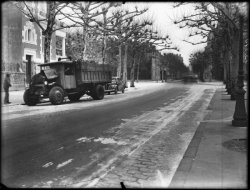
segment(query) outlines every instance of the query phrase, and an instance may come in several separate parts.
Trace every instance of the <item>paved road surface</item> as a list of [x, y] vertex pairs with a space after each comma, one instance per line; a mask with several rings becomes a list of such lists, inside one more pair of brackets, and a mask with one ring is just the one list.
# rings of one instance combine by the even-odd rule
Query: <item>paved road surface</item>
[[[167, 151], [163, 144], [156, 143], [154, 147], [156, 151], [152, 156], [162, 153], [172, 155], [172, 161], [167, 164], [171, 165], [167, 168], [169, 176], [171, 177], [184, 151], [194, 132], [198, 122], [205, 114], [205, 110], [216, 88], [212, 85], [185, 85], [177, 84], [163, 84], [152, 92], [143, 92], [105, 96], [104, 100], [96, 101], [86, 98], [77, 103], [68, 103], [59, 106], [55, 106], [48, 103], [38, 105], [33, 107], [21, 106], [19, 110], [7, 110], [7, 114], [2, 114], [2, 182], [9, 187], [86, 187], [91, 186], [102, 187], [119, 186], [119, 181], [127, 181], [142, 187], [143, 181], [156, 180], [151, 176], [163, 176], [162, 172], [152, 167], [147, 167], [144, 173], [151, 174], [147, 176], [140, 173], [136, 176], [131, 173], [132, 178], [119, 179], [119, 175], [111, 174], [115, 169], [126, 165], [137, 164], [133, 162], [142, 154], [146, 160], [142, 167], [150, 165], [146, 158], [150, 158], [150, 146], [146, 144], [152, 141], [158, 135], [163, 134], [168, 135], [172, 133], [172, 128], [186, 122], [188, 117], [192, 126], [186, 128], [181, 127], [173, 133], [181, 135], [179, 143], [172, 138], [171, 147], [177, 147]], [[111, 183], [112, 176], [117, 179], [117, 184]], [[143, 153], [142, 148], [148, 149], [148, 154]], [[158, 171], [155, 173], [149, 170]]]

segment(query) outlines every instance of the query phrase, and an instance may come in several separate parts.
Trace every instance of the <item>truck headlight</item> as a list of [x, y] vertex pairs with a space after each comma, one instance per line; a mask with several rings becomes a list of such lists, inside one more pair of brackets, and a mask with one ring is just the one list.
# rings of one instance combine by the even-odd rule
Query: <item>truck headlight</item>
[[49, 83], [46, 81], [44, 81], [44, 84], [47, 85]]

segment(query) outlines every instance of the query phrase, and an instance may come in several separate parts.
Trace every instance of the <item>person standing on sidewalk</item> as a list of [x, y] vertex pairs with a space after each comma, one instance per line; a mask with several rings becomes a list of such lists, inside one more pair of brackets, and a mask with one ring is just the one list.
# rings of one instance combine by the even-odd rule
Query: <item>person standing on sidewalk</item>
[[4, 81], [4, 89], [5, 93], [4, 104], [9, 104], [12, 102], [9, 102], [9, 87], [11, 87], [10, 79], [10, 75], [11, 74], [7, 73], [5, 78]]

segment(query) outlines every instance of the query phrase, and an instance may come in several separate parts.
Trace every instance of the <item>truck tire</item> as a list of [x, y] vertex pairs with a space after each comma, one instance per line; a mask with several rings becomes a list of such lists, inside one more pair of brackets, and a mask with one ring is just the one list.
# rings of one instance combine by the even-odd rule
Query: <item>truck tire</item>
[[96, 86], [93, 90], [91, 94], [92, 98], [95, 100], [100, 100], [104, 98], [104, 87], [103, 86], [99, 84], [99, 85]]
[[118, 91], [118, 87], [116, 87], [114, 92], [116, 95]]
[[49, 98], [51, 103], [55, 105], [58, 105], [63, 103], [64, 97], [64, 91], [61, 87], [57, 86], [53, 86], [55, 87], [52, 87], [49, 93]]
[[30, 89], [26, 89], [28, 90], [25, 90], [23, 97], [23, 99], [26, 105], [31, 106], [32, 106], [36, 105], [39, 101], [39, 96], [30, 94]]
[[82, 94], [80, 93], [76, 93], [74, 94], [70, 94], [68, 95], [68, 99], [73, 102], [76, 101], [77, 101], [81, 98]]

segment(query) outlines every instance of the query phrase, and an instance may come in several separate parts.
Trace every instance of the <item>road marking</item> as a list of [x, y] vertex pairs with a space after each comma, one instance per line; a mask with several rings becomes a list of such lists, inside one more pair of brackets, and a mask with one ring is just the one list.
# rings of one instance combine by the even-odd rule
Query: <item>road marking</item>
[[90, 140], [94, 138], [93, 137], [89, 138], [85, 137], [80, 137], [82, 138], [79, 138], [75, 141], [78, 141], [78, 143], [88, 142], [92, 141]]
[[41, 167], [46, 168], [54, 164], [52, 163], [54, 162], [48, 162], [50, 163], [47, 163]]
[[101, 142], [103, 144], [114, 144], [123, 145], [127, 145], [127, 143], [123, 141], [115, 141], [114, 139], [110, 138], [105, 138], [99, 137], [99, 138], [94, 140], [94, 142]]
[[67, 165], [73, 161], [73, 159], [70, 159], [62, 163], [57, 165], [56, 169], [58, 169]]
[[65, 148], [63, 147], [61, 147], [56, 150], [61, 150]]

